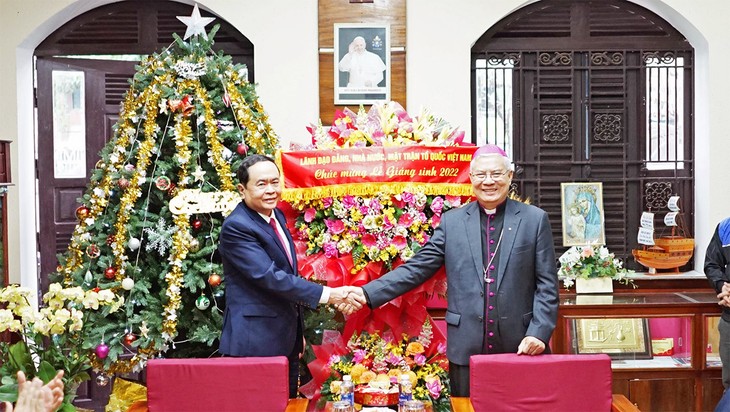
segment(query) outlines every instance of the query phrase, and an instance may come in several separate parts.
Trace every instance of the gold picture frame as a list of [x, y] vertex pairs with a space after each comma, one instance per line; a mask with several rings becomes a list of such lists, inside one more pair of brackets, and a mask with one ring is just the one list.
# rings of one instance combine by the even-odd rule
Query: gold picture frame
[[576, 353], [606, 353], [613, 359], [652, 359], [651, 342], [647, 318], [583, 318], [581, 319], [573, 319], [573, 336]]

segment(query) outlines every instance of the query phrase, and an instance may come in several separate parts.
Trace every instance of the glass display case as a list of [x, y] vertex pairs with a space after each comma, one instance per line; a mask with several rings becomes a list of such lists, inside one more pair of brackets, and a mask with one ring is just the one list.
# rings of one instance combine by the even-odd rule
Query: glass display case
[[609, 295], [587, 295], [561, 294], [558, 322], [550, 345], [554, 353], [605, 353], [612, 357], [613, 379], [613, 392], [623, 394], [642, 410], [700, 411], [713, 409], [722, 394], [721, 373], [718, 351], [717, 321], [721, 310], [714, 292], [707, 289], [699, 291], [664, 292], [635, 290]]

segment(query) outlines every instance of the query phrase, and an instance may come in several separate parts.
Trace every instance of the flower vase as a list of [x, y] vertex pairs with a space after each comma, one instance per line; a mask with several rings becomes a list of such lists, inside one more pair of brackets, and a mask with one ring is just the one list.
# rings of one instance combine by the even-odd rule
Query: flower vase
[[613, 293], [613, 280], [609, 277], [598, 277], [594, 278], [576, 278], [575, 282], [577, 294], [590, 294]]

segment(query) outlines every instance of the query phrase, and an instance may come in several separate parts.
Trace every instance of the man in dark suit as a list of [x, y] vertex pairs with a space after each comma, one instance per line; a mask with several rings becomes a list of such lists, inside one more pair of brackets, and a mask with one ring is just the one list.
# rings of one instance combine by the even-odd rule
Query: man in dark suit
[[[726, 218], [718, 224], [711, 240], [708, 245], [705, 258], [704, 271], [711, 285], [718, 294], [718, 303], [722, 308], [722, 315], [718, 324], [719, 338], [719, 352], [722, 364], [722, 379], [726, 394], [730, 386], [730, 218]], [[730, 404], [730, 398], [725, 400], [725, 404]]]
[[276, 207], [281, 198], [280, 170], [271, 158], [261, 155], [252, 155], [245, 158], [237, 172], [239, 182], [237, 188], [243, 200], [225, 220], [221, 229], [219, 249], [222, 260], [226, 284], [226, 306], [220, 348], [222, 354], [230, 356], [287, 356], [289, 360], [289, 387], [290, 397], [296, 397], [298, 380], [298, 358], [303, 349], [303, 322], [302, 307], [314, 308], [321, 303], [334, 304], [346, 313], [360, 307], [365, 302], [347, 301], [351, 287], [331, 288], [310, 282], [298, 276], [296, 255], [291, 235], [287, 229], [283, 213]]
[[552, 233], [546, 212], [533, 206], [507, 198], [514, 166], [503, 150], [493, 144], [479, 148], [474, 154], [470, 167], [470, 176], [476, 201], [445, 213], [429, 242], [404, 264], [362, 288], [369, 306], [377, 307], [419, 285], [431, 277], [444, 264], [448, 286], [448, 306], [445, 317], [447, 327], [449, 371], [453, 396], [469, 396], [469, 357], [476, 354], [510, 353], [537, 355], [549, 351], [548, 343], [556, 324], [558, 305], [558, 282]]

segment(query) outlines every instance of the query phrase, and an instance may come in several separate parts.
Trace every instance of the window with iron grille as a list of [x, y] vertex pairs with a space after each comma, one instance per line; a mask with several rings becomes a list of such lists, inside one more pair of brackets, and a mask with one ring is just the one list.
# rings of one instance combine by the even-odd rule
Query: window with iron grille
[[606, 244], [633, 269], [645, 270], [633, 260], [631, 250], [639, 246], [636, 239], [642, 210], [652, 210], [660, 229], [669, 196], [678, 195], [689, 235], [693, 234], [694, 193], [693, 136], [693, 48], [679, 32], [654, 13], [627, 1], [589, 1], [548, 0], [534, 3], [508, 16], [488, 30], [472, 47], [472, 141], [477, 144], [492, 143], [503, 147], [514, 159], [516, 166], [513, 187], [520, 197], [529, 200], [549, 213], [558, 254], [565, 250], [562, 237], [560, 182], [602, 182]]

